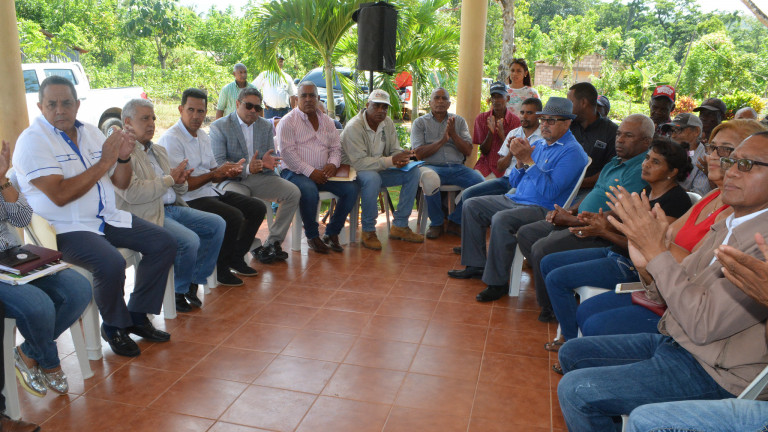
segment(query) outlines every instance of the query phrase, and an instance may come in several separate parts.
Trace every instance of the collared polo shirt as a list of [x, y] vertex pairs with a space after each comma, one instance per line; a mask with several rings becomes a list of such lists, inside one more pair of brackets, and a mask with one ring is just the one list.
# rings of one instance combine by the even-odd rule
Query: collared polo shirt
[[[170, 166], [178, 166], [184, 158], [188, 160], [188, 168], [194, 169], [191, 176], [199, 176], [215, 170], [218, 166], [212, 151], [210, 139], [203, 129], [197, 130], [197, 137], [192, 136], [180, 120], [166, 131], [157, 143], [167, 150]], [[199, 188], [185, 193], [182, 197], [186, 202], [194, 199], [219, 195], [211, 182], [209, 182]]]
[[592, 158], [591, 164], [587, 170], [585, 177], [590, 177], [600, 172], [607, 163], [616, 155], [615, 146], [615, 141], [618, 125], [606, 118], [598, 117], [598, 119], [583, 129], [580, 122], [573, 120], [571, 124], [570, 129], [576, 139], [582, 146], [587, 155]]
[[[414, 150], [422, 146], [431, 144], [441, 140], [447, 127], [447, 120], [451, 117], [455, 117], [455, 129], [458, 135], [467, 142], [471, 142], [471, 138], [466, 121], [462, 117], [450, 113], [446, 115], [442, 122], [438, 122], [431, 113], [420, 117], [413, 122], [411, 133], [411, 145]], [[426, 164], [441, 165], [452, 164], [463, 164], [465, 159], [464, 154], [459, 151], [452, 138], [449, 137], [448, 141], [434, 154], [424, 160]]]
[[647, 154], [647, 150], [624, 162], [617, 155], [605, 165], [593, 189], [586, 196], [579, 205], [579, 212], [585, 211], [596, 213], [602, 208], [606, 212], [609, 208], [606, 203], [607, 199], [605, 193], [610, 191], [610, 187], [622, 186], [630, 192], [639, 192], [648, 185], [641, 177], [642, 164]]
[[224, 111], [223, 116], [227, 116], [236, 110], [236, 104], [237, 98], [242, 90], [249, 87], [255, 87], [250, 83], [246, 83], [246, 87], [242, 88], [238, 87], [237, 83], [233, 81], [223, 87], [219, 94], [217, 109]]

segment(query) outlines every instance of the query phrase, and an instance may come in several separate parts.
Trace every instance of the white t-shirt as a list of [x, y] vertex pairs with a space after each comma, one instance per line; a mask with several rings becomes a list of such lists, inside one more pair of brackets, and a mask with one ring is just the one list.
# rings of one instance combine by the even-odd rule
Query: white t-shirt
[[[535, 130], [532, 134], [526, 137], [524, 130], [522, 126], [519, 127], [509, 132], [505, 138], [503, 143], [498, 152], [499, 156], [505, 157], [509, 152], [509, 148], [506, 144], [510, 138], [526, 138], [531, 144], [536, 141], [542, 138], [540, 131], [540, 127]], [[504, 176], [508, 177], [511, 171], [514, 167], [516, 163], [513, 161], [510, 165], [505, 172]]]
[[13, 157], [13, 164], [16, 170], [20, 189], [35, 212], [47, 220], [58, 234], [79, 231], [86, 231], [102, 234], [103, 223], [122, 228], [130, 228], [132, 224], [132, 215], [128, 212], [116, 209], [114, 188], [109, 177], [114, 171], [115, 166], [81, 197], [61, 207], [57, 205], [30, 182], [35, 179], [52, 175], [61, 175], [65, 178], [74, 177], [84, 172], [100, 160], [103, 144], [106, 139], [102, 132], [94, 126], [76, 121], [78, 143], [75, 148], [71, 147], [62, 136], [63, 132], [52, 125], [42, 115], [37, 117], [29, 127], [18, 138]]
[[264, 71], [258, 77], [254, 79], [253, 84], [262, 94], [264, 103], [272, 108], [278, 109], [290, 107], [290, 96], [297, 96], [297, 90], [292, 78], [286, 72], [282, 72], [283, 80], [275, 73], [270, 71]]
[[507, 103], [507, 107], [513, 110], [513, 112], [516, 116], [520, 117], [520, 113], [522, 104], [526, 99], [531, 98], [540, 98], [536, 89], [532, 87], [525, 86], [518, 89], [514, 89], [508, 86], [507, 87], [507, 92], [509, 96], [509, 100]]
[[[165, 132], [157, 143], [167, 150], [170, 166], [178, 166], [183, 159], [188, 159], [187, 169], [195, 169], [190, 176], [199, 176], [215, 170], [218, 166], [212, 150], [210, 139], [202, 129], [197, 130], [197, 137], [192, 136], [180, 120]], [[199, 198], [219, 195], [211, 182], [208, 183], [195, 190], [188, 191], [182, 197], [186, 202]]]

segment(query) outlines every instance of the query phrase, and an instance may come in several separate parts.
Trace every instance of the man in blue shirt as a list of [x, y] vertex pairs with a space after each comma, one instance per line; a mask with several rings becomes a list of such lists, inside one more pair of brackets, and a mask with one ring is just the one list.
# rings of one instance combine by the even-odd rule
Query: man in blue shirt
[[648, 117], [641, 114], [632, 114], [624, 119], [618, 129], [615, 140], [616, 156], [604, 166], [595, 185], [579, 205], [569, 209], [559, 208], [549, 213], [545, 219], [521, 227], [517, 232], [517, 240], [521, 251], [528, 261], [533, 271], [538, 304], [543, 308], [538, 319], [543, 322], [555, 321], [555, 316], [546, 289], [545, 283], [540, 271], [539, 262], [545, 256], [551, 253], [569, 250], [611, 246], [612, 243], [599, 237], [578, 237], [569, 231], [568, 227], [584, 225], [576, 215], [585, 212], [597, 213], [601, 210], [608, 211], [605, 194], [611, 188], [620, 185], [631, 192], [640, 192], [647, 184], [641, 177], [641, 166], [654, 134], [654, 122]]
[[[463, 270], [448, 271], [449, 276], [462, 279], [482, 276], [482, 280], [489, 286], [476, 297], [479, 302], [492, 301], [502, 297], [506, 293], [510, 267], [517, 241], [514, 233], [522, 226], [544, 218], [549, 210], [553, 210], [556, 205], [563, 205], [573, 190], [588, 161], [588, 157], [569, 129], [571, 122], [575, 117], [572, 113], [573, 104], [565, 98], [551, 97], [542, 112], [538, 111], [542, 138], [531, 144], [524, 138], [515, 138], [510, 144], [510, 150], [517, 160], [516, 165], [509, 175], [510, 188], [516, 188], [515, 192], [504, 195], [475, 197], [465, 202], [462, 214], [462, 246], [461, 263], [467, 267]], [[487, 256], [485, 244], [486, 232], [490, 225], [491, 233]]]

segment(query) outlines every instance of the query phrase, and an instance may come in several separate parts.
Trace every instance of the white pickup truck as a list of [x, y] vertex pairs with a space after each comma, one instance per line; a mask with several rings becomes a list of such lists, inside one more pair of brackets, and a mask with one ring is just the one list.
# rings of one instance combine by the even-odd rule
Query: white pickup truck
[[26, 100], [30, 124], [41, 113], [38, 107], [40, 83], [49, 76], [58, 75], [69, 79], [75, 86], [78, 98], [81, 102], [78, 114], [78, 120], [98, 126], [105, 133], [112, 125], [123, 126], [120, 118], [123, 106], [130, 100], [136, 98], [148, 98], [142, 87], [131, 87], [96, 89], [92, 89], [80, 63], [76, 62], [69, 63], [34, 63], [22, 64], [23, 74], [26, 91]]

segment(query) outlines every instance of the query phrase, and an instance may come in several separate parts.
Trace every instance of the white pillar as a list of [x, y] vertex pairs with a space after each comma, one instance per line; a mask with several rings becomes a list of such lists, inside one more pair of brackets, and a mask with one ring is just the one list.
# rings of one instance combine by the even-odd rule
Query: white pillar
[[0, 58], [4, 59], [0, 63], [0, 93], [3, 97], [3, 102], [0, 106], [0, 139], [11, 142], [11, 152], [19, 135], [29, 125], [26, 104], [24, 80], [21, 68], [21, 56], [14, 0], [2, 0], [0, 4]]

